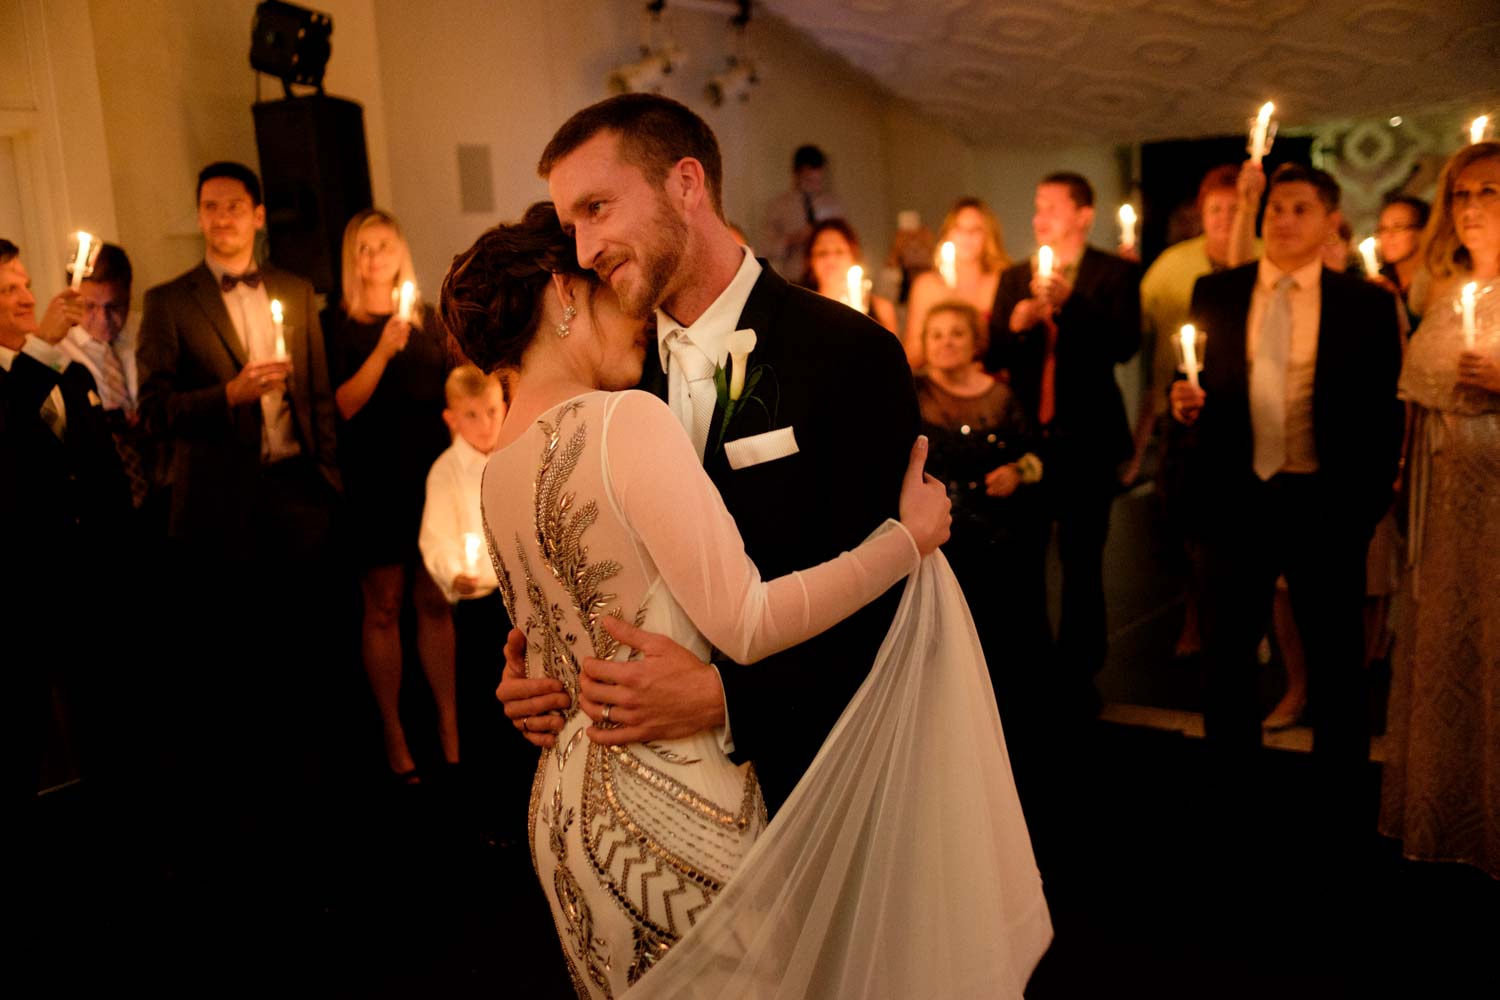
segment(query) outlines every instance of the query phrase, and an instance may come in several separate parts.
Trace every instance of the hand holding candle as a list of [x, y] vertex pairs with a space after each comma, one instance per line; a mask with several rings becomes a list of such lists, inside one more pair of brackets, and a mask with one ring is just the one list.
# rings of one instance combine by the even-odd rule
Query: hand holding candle
[[939, 269], [941, 277], [950, 289], [955, 288], [957, 280], [956, 269], [956, 248], [953, 242], [947, 241], [941, 245], [939, 253]]
[[1260, 164], [1268, 152], [1275, 133], [1275, 127], [1271, 120], [1274, 109], [1273, 102], [1266, 102], [1260, 109], [1251, 130], [1249, 151], [1251, 158], [1256, 164]]
[[1136, 242], [1136, 231], [1137, 215], [1131, 203], [1124, 203], [1119, 210], [1119, 218], [1121, 230], [1120, 246], [1126, 250], [1134, 249]]
[[399, 294], [398, 317], [402, 322], [410, 323], [415, 299], [415, 287], [413, 282], [408, 280], [401, 283]]
[[275, 350], [274, 359], [285, 359], [287, 355], [284, 336], [284, 315], [282, 303], [276, 299], [272, 299], [270, 303], [270, 309], [273, 325]]
[[1462, 287], [1460, 299], [1462, 312], [1462, 333], [1465, 351], [1473, 351], [1475, 346], [1476, 332], [1476, 304], [1477, 282], [1469, 282]]
[[1373, 278], [1378, 276], [1380, 272], [1376, 249], [1376, 240], [1372, 235], [1359, 243], [1359, 250], [1367, 276]]

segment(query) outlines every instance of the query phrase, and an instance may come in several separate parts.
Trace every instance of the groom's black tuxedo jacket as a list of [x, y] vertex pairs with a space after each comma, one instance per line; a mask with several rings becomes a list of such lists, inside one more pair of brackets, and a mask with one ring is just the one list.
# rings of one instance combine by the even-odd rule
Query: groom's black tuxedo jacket
[[[764, 580], [813, 566], [857, 545], [887, 517], [897, 517], [901, 481], [920, 422], [912, 380], [900, 342], [882, 327], [846, 306], [786, 282], [765, 260], [736, 328], [756, 330], [757, 344], [747, 368], [761, 377], [726, 429], [726, 442], [790, 426], [799, 452], [735, 471], [718, 443], [723, 409], [714, 410], [704, 461]], [[736, 758], [753, 760], [769, 807], [773, 812], [792, 790], [872, 665], [898, 604], [904, 581], [858, 613], [807, 642], [752, 665], [720, 664]], [[648, 355], [641, 388], [666, 398], [666, 380], [653, 350]]]
[[[1389, 506], [1403, 431], [1403, 409], [1395, 394], [1402, 353], [1394, 296], [1368, 280], [1324, 269], [1320, 281], [1320, 310], [1313, 394], [1313, 430], [1323, 495], [1331, 502], [1329, 526], [1368, 536]], [[1254, 442], [1250, 409], [1246, 329], [1259, 264], [1255, 263], [1200, 278], [1193, 289], [1191, 319], [1206, 335], [1201, 381], [1206, 404], [1192, 428], [1174, 427], [1175, 444], [1188, 472], [1187, 489], [1207, 531], [1234, 533], [1255, 511], [1247, 507], [1259, 494], [1251, 489], [1257, 481], [1253, 469]]]

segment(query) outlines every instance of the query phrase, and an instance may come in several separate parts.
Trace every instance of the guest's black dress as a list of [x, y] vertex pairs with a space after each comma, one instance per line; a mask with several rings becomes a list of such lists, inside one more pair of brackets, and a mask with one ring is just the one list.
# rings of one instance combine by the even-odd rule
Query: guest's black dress
[[1045, 556], [1049, 536], [1039, 484], [1022, 484], [1007, 498], [987, 495], [986, 474], [1035, 450], [1021, 405], [1009, 387], [998, 381], [984, 394], [973, 398], [953, 395], [922, 374], [915, 380], [923, 431], [930, 439], [927, 472], [945, 483], [953, 505], [951, 538], [942, 548], [966, 596], [987, 661], [1007, 733], [1016, 728], [1012, 720], [1019, 707], [1032, 703], [1039, 671], [1044, 670], [1050, 638], [1046, 607]]
[[[433, 462], [452, 442], [441, 414], [445, 406], [444, 383], [450, 367], [444, 331], [430, 306], [422, 307], [421, 326], [412, 328], [406, 347], [391, 359], [369, 401], [350, 419], [339, 424], [338, 455], [344, 483], [353, 556], [361, 568], [420, 563], [417, 548], [427, 474]], [[373, 351], [390, 315], [373, 316], [369, 322], [357, 322], [335, 308], [326, 312], [324, 326], [331, 382], [335, 389], [357, 372]]]

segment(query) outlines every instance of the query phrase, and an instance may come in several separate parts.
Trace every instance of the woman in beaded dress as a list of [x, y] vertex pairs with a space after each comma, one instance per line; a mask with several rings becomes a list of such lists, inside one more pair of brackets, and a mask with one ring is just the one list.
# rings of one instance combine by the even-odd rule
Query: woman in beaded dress
[[715, 901], [767, 822], [752, 766], [732, 764], [712, 732], [677, 740], [605, 748], [587, 739], [588, 717], [577, 708], [579, 661], [589, 654], [607, 660], [624, 652], [600, 624], [608, 614], [667, 635], [706, 659], [711, 645], [741, 662], [751, 662], [828, 628], [901, 580], [947, 536], [948, 502], [940, 486], [920, 474], [926, 447], [919, 444], [901, 496], [902, 522], [888, 522], [860, 546], [812, 569], [763, 583], [681, 425], [661, 399], [628, 388], [638, 383], [649, 340], [645, 324], [621, 313], [609, 288], [578, 268], [573, 239], [562, 231], [551, 203], [539, 203], [516, 224], [496, 226], [456, 259], [443, 288], [444, 318], [475, 363], [510, 375], [510, 408], [500, 447], [486, 467], [482, 496], [486, 531], [507, 611], [528, 635], [528, 669], [561, 680], [573, 702], [556, 743], [540, 757], [528, 811], [533, 856], [579, 997], [619, 997], [655, 966]]
[[[1423, 244], [1434, 287], [1419, 328], [1409, 342], [1397, 390], [1415, 411], [1414, 430], [1405, 465], [1410, 491], [1409, 537], [1410, 571], [1403, 587], [1403, 608], [1394, 646], [1380, 825], [1382, 834], [1401, 840], [1404, 853], [1411, 858], [1467, 862], [1500, 879], [1500, 647], [1500, 142], [1481, 142], [1462, 149], [1446, 165]], [[1472, 284], [1475, 343], [1467, 347], [1461, 289]]]

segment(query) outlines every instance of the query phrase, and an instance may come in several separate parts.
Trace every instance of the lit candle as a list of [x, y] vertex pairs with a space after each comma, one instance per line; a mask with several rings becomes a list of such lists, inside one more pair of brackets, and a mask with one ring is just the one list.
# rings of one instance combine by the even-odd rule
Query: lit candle
[[463, 534], [464, 544], [466, 572], [469, 576], [477, 575], [479, 556], [483, 546], [483, 542], [479, 533], [473, 532], [467, 532]]
[[76, 291], [81, 287], [81, 283], [89, 272], [90, 250], [95, 240], [92, 234], [82, 231], [77, 231], [76, 236], [78, 248], [75, 259], [70, 269], [71, 273], [71, 288]]
[[415, 294], [415, 287], [413, 281], [403, 281], [400, 287], [399, 298], [398, 316], [401, 321], [410, 323]]
[[1200, 366], [1197, 356], [1196, 345], [1197, 331], [1191, 323], [1182, 327], [1180, 331], [1180, 340], [1184, 371], [1190, 383], [1195, 390], [1200, 388], [1198, 374]]
[[1271, 116], [1274, 110], [1273, 102], [1267, 102], [1261, 108], [1257, 116], [1252, 132], [1250, 153], [1251, 157], [1256, 164], [1260, 164], [1267, 151], [1267, 140]]
[[270, 308], [273, 325], [275, 344], [275, 358], [283, 358], [287, 356], [284, 337], [284, 316], [282, 304], [278, 299], [271, 299]]
[[1462, 315], [1462, 330], [1465, 350], [1470, 351], [1474, 349], [1476, 331], [1475, 304], [1477, 288], [1477, 283], [1470, 282], [1462, 287], [1461, 293]]
[[1367, 275], [1373, 278], [1379, 274], [1379, 265], [1376, 253], [1376, 239], [1372, 236], [1360, 242], [1359, 249]]
[[853, 265], [848, 270], [846, 279], [848, 300], [849, 305], [859, 311], [864, 311], [863, 292], [863, 268], [858, 265]]
[[1044, 245], [1038, 249], [1038, 276], [1045, 279], [1051, 278], [1053, 272], [1054, 252], [1050, 246]]
[[943, 243], [940, 248], [940, 257], [939, 268], [941, 276], [950, 289], [955, 288], [957, 279], [956, 272], [956, 248], [953, 242], [949, 241]]
[[1470, 128], [1470, 139], [1471, 143], [1478, 143], [1484, 140], [1490, 118], [1486, 115], [1481, 115], [1472, 122]]
[[1137, 217], [1132, 204], [1126, 203], [1119, 208], [1119, 219], [1121, 227], [1121, 247], [1128, 250], [1134, 248], [1136, 241], [1136, 229]]

